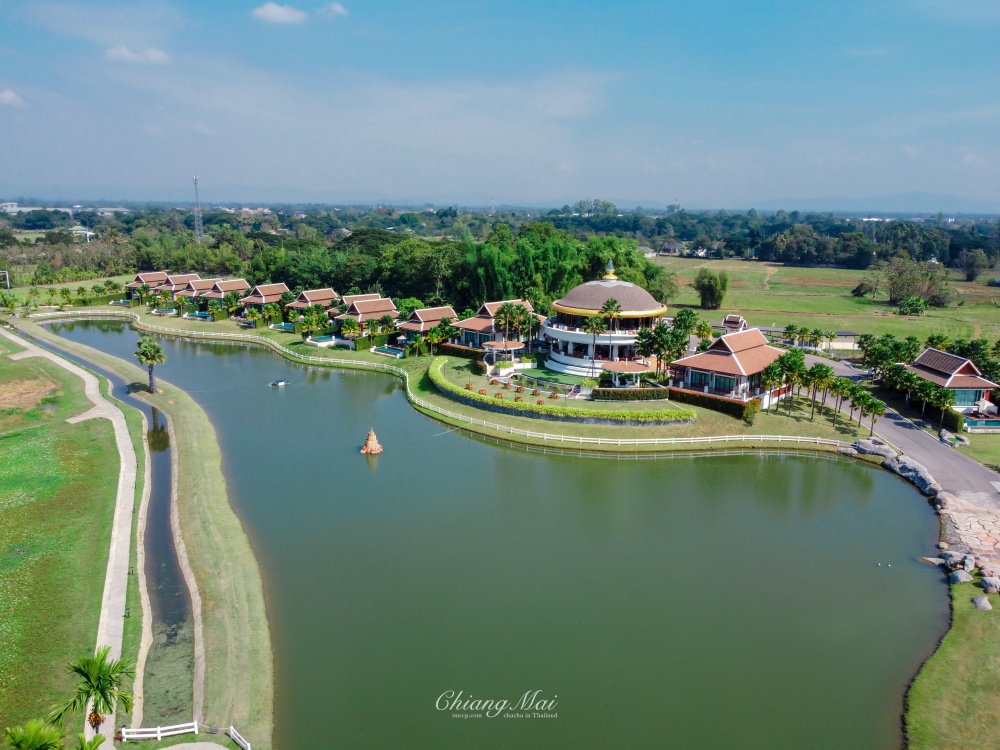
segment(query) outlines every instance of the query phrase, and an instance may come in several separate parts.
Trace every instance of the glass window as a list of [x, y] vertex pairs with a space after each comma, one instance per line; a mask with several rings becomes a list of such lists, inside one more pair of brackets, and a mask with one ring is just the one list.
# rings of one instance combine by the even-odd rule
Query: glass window
[[730, 391], [735, 387], [735, 377], [729, 377], [716, 375], [715, 382], [715, 387], [717, 390]]
[[689, 382], [691, 386], [701, 386], [708, 385], [709, 381], [709, 373], [692, 370], [690, 373], [690, 377]]
[[969, 389], [954, 389], [955, 397], [955, 406], [971, 406], [981, 398], [982, 391]]

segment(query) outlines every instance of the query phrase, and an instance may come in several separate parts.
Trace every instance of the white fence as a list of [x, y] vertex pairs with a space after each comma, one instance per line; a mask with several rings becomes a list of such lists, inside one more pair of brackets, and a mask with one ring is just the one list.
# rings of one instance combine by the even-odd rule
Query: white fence
[[230, 738], [240, 746], [244, 750], [251, 750], [251, 746], [237, 731], [234, 727], [230, 726], [228, 734]]
[[149, 740], [151, 739], [160, 740], [166, 737], [192, 733], [198, 735], [198, 722], [192, 722], [190, 723], [162, 727], [150, 728], [122, 728], [121, 732], [122, 736], [125, 741], [134, 740]]
[[403, 379], [408, 400], [419, 409], [462, 424], [480, 427], [502, 435], [518, 436], [547, 443], [607, 446], [612, 447], [698, 445], [713, 446], [718, 445], [771, 443], [805, 445], [822, 445], [836, 448], [852, 446], [853, 442], [814, 437], [774, 435], [731, 435], [696, 437], [615, 438], [574, 436], [520, 429], [509, 425], [502, 425], [451, 411], [425, 401], [410, 391], [407, 370], [392, 365], [352, 359], [308, 356], [295, 352], [266, 337], [250, 334], [221, 333], [206, 331], [193, 331], [158, 326], [141, 321], [136, 313], [124, 311], [107, 310], [103, 311], [81, 311], [69, 313], [46, 313], [30, 315], [31, 319], [44, 318], [51, 320], [85, 317], [100, 319], [130, 318], [143, 330], [169, 335], [203, 339], [242, 341], [263, 344], [297, 361], [330, 366], [342, 366], [373, 370], [393, 374]]

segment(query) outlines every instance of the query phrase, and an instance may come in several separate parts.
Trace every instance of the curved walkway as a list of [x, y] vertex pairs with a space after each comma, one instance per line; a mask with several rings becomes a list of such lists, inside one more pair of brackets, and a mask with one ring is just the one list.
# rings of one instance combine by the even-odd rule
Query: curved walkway
[[[887, 407], [885, 417], [876, 423], [876, 434], [925, 467], [945, 491], [956, 497], [944, 503], [942, 515], [949, 524], [948, 531], [973, 554], [988, 559], [1000, 567], [1000, 491], [991, 483], [1000, 481], [1000, 475], [968, 456], [941, 442], [934, 435], [923, 430], [897, 411]], [[807, 365], [817, 362], [830, 365], [837, 375], [858, 381], [867, 376], [843, 363], [806, 355]]]
[[[137, 474], [137, 459], [123, 413], [101, 394], [97, 377], [78, 366], [0, 328], [0, 334], [22, 346], [25, 351], [10, 355], [10, 359], [15, 360], [31, 357], [43, 357], [84, 380], [86, 395], [94, 407], [67, 422], [75, 423], [94, 418], [108, 418], [112, 423], [120, 462], [109, 556], [99, 621], [96, 646], [109, 646], [111, 659], [121, 658], [130, 552], [133, 512]], [[114, 715], [110, 715], [102, 726], [102, 733], [110, 739], [115, 731]], [[87, 723], [84, 730], [90, 738], [93, 731]]]

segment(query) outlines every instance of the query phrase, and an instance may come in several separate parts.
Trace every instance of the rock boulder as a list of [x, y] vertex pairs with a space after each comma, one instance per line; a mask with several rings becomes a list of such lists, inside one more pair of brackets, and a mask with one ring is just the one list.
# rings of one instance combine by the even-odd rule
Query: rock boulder
[[938, 485], [925, 467], [908, 456], [893, 456], [883, 461], [882, 466], [898, 474], [905, 479], [913, 483], [925, 494], [932, 496], [940, 489], [940, 485]]
[[975, 558], [971, 555], [965, 555], [962, 559], [962, 566], [966, 571], [971, 572], [975, 569]]
[[985, 596], [979, 596], [972, 599], [972, 604], [977, 610], [986, 611], [992, 610], [992, 606], [987, 597]]
[[849, 456], [853, 457], [858, 455], [858, 451], [851, 447], [842, 447], [838, 448], [838, 452], [842, 455]]
[[964, 570], [960, 569], [952, 572], [949, 578], [950, 583], [957, 584], [971, 582], [973, 579], [971, 575]]
[[896, 451], [883, 443], [869, 439], [862, 439], [855, 442], [854, 448], [858, 453], [872, 455], [877, 455], [886, 458], [891, 458], [896, 456]]
[[982, 583], [984, 587], [991, 587], [995, 589], [1000, 590], [1000, 577], [989, 576], [981, 579]]

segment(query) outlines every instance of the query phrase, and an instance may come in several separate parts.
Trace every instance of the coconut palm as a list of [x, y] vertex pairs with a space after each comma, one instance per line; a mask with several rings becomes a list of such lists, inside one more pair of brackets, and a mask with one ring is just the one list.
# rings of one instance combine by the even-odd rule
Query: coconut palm
[[921, 416], [925, 413], [926, 404], [934, 402], [934, 394], [937, 386], [929, 381], [921, 379], [915, 392], [917, 396], [921, 401]]
[[412, 340], [407, 343], [407, 355], [417, 357], [421, 356], [423, 352], [423, 339], [418, 335]]
[[148, 284], [144, 283], [137, 289], [139, 296], [140, 302], [142, 302], [151, 294], [151, 289]]
[[762, 369], [760, 378], [762, 386], [771, 394], [767, 410], [770, 415], [771, 407], [774, 401], [773, 392], [780, 387], [783, 381], [783, 373], [780, 367], [777, 363], [773, 362]]
[[[820, 390], [825, 392], [833, 381], [834, 377], [834, 370], [829, 366], [819, 363], [815, 363], [808, 369], [808, 383], [812, 388], [812, 403], [810, 421], [814, 421], [817, 395]], [[825, 394], [824, 396], [824, 405], [825, 403]]]
[[426, 338], [430, 351], [430, 353], [433, 357], [434, 351], [434, 347], [442, 343], [445, 339], [443, 334], [439, 327], [436, 326], [428, 331]]
[[587, 318], [584, 322], [583, 328], [585, 332], [593, 336], [593, 346], [594, 358], [591, 365], [592, 369], [592, 374], [596, 374], [596, 338], [607, 331], [607, 324], [604, 318], [599, 315], [594, 315]]
[[10, 727], [5, 730], [5, 743], [13, 750], [57, 750], [63, 747], [62, 734], [59, 729], [39, 719], [31, 719], [23, 726]]
[[245, 317], [248, 322], [252, 324], [252, 327], [256, 328], [257, 324], [263, 317], [260, 311], [255, 307], [250, 307], [247, 311]]
[[[72, 296], [69, 288], [65, 287], [60, 290], [60, 294], [65, 304], [69, 304]], [[77, 295], [82, 298], [84, 296], [79, 294]]]
[[794, 398], [800, 388], [806, 383], [807, 375], [807, 370], [803, 363], [796, 361], [794, 365], [789, 367], [785, 372], [785, 378], [792, 390], [789, 395], [788, 416], [792, 413]]
[[885, 404], [878, 399], [872, 398], [868, 408], [868, 413], [871, 418], [871, 424], [870, 437], [872, 437], [874, 433], [874, 426], [878, 418], [879, 418], [885, 415]]
[[149, 393], [156, 393], [154, 369], [154, 365], [165, 363], [165, 355], [160, 345], [152, 338], [148, 336], [141, 336], [138, 342], [135, 356], [139, 363], [147, 367], [149, 376]]
[[849, 414], [850, 420], [853, 420], [853, 414], [856, 409], [860, 409], [864, 401], [868, 396], [867, 392], [863, 389], [856, 385], [852, 384], [852, 387], [847, 396], [849, 403]]
[[530, 311], [526, 308], [522, 308], [523, 312], [522, 319], [522, 329], [526, 337], [528, 348], [528, 353], [531, 354], [531, 344], [536, 334], [540, 329], [541, 324], [536, 314]]
[[348, 338], [352, 338], [358, 335], [360, 331], [360, 327], [357, 321], [352, 318], [348, 318], [343, 321], [341, 327], [341, 333]]
[[122, 285], [113, 279], [107, 279], [104, 283], [104, 293], [110, 295], [115, 294], [121, 291]]
[[392, 330], [395, 326], [395, 320], [391, 314], [384, 314], [378, 320], [378, 324], [380, 328], [381, 332], [387, 332]]
[[239, 292], [231, 291], [226, 293], [225, 293], [222, 299], [222, 308], [226, 310], [229, 315], [232, 315], [240, 309], [241, 305]]
[[713, 338], [713, 330], [711, 324], [706, 321], [700, 321], [695, 330], [695, 335], [703, 341], [707, 341]]
[[262, 313], [263, 313], [264, 322], [269, 323], [274, 320], [281, 320], [281, 311], [279, 305], [275, 303], [269, 303], [264, 306]]
[[834, 378], [829, 388], [829, 392], [838, 399], [834, 412], [833, 426], [836, 427], [840, 409], [844, 399], [849, 397], [851, 390], [854, 386], [853, 382], [849, 379], [844, 377]]
[[110, 646], [103, 646], [98, 648], [95, 655], [83, 657], [73, 661], [68, 666], [69, 672], [79, 678], [74, 696], [65, 702], [54, 707], [49, 719], [54, 722], [61, 721], [67, 714], [83, 712], [92, 701], [92, 712], [87, 719], [96, 732], [104, 720], [106, 714], [113, 713], [119, 705], [127, 712], [131, 712], [133, 705], [133, 697], [123, 689], [122, 684], [126, 678], [134, 678], [135, 672], [134, 665], [122, 659], [109, 659]]
[[509, 302], [505, 302], [497, 308], [494, 318], [494, 325], [501, 325], [504, 329], [504, 339], [510, 341], [510, 328], [516, 328], [522, 306]]
[[837, 332], [831, 330], [824, 333], [824, 339], [828, 342], [827, 349], [829, 353], [832, 349], [832, 344], [837, 338]]
[[609, 346], [608, 353], [608, 360], [611, 361], [613, 342], [613, 331], [617, 330], [618, 325], [616, 321], [620, 319], [623, 311], [620, 303], [614, 298], [609, 298], [603, 304], [600, 312], [608, 321]]
[[942, 387], [937, 387], [934, 393], [933, 404], [940, 410], [941, 414], [939, 429], [943, 428], [943, 422], [945, 413], [955, 405], [955, 393], [950, 389]]
[[785, 339], [790, 340], [793, 345], [795, 344], [801, 331], [798, 326], [794, 324], [788, 324], [784, 330], [783, 334]]

